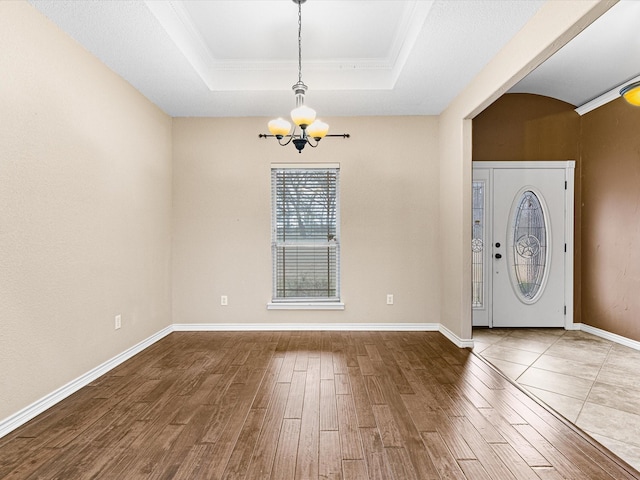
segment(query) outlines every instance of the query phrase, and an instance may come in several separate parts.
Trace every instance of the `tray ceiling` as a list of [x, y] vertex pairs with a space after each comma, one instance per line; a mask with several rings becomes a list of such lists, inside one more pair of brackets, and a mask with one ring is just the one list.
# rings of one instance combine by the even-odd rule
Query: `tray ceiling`
[[[297, 6], [290, 0], [224, 0], [208, 1], [176, 0], [112, 0], [108, 1], [52, 0], [30, 0], [31, 4], [171, 116], [263, 116], [286, 115], [294, 103], [291, 87], [297, 80]], [[539, 9], [545, 0], [310, 0], [302, 5], [302, 58], [303, 80], [309, 87], [307, 102], [326, 117], [354, 115], [414, 115], [439, 114]], [[637, 63], [610, 53], [632, 35], [634, 48], [640, 49], [640, 37], [631, 34], [637, 29], [640, 1], [624, 0], [511, 90], [544, 94], [578, 105], [640, 73]], [[619, 27], [616, 22], [628, 22], [633, 26]]]

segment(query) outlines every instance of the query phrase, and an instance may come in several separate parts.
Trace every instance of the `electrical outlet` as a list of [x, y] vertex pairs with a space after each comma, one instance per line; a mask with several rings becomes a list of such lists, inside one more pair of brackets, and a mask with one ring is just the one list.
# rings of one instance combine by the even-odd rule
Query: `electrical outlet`
[[223, 306], [227, 306], [228, 304], [228, 297], [226, 295], [222, 295], [220, 304]]
[[393, 305], [394, 303], [394, 298], [393, 294], [387, 294], [387, 305]]
[[116, 330], [121, 328], [121, 315], [119, 314], [115, 316], [115, 328]]

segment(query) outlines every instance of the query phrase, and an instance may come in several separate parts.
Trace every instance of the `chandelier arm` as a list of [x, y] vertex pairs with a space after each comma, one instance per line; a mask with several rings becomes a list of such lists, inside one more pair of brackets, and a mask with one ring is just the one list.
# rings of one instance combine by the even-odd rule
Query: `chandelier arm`
[[[259, 134], [259, 138], [276, 138], [279, 144], [279, 145], [284, 146], [288, 145], [294, 139], [298, 137], [295, 135], [288, 135], [282, 136], [279, 139], [277, 135], [267, 134]], [[288, 138], [288, 140], [284, 143], [282, 143], [282, 138]]]
[[297, 129], [298, 128], [294, 123], [293, 129], [290, 134], [290, 138], [291, 137], [285, 144], [283, 144], [280, 142], [279, 141], [280, 145], [287, 145], [292, 142], [291, 141], [296, 139], [297, 138], [302, 136], [297, 134], [296, 135]]
[[[282, 143], [282, 138], [277, 140], [279, 144], [279, 145], [284, 146], [288, 145], [293, 140], [294, 136], [295, 135], [287, 135], [288, 139], [285, 143]], [[285, 138], [284, 136], [283, 138]]]
[[[281, 137], [289, 139], [284, 143], [282, 143], [282, 139], [278, 139], [278, 143], [282, 146], [286, 146], [294, 140], [298, 138], [303, 138], [299, 135], [293, 135], [289, 134]], [[344, 139], [350, 138], [350, 134], [345, 133], [343, 134], [327, 134], [324, 138], [332, 137], [337, 138], [337, 137], [342, 138], [346, 138]], [[278, 136], [270, 134], [258, 134], [259, 138], [277, 138]], [[315, 148], [320, 141], [316, 140], [316, 145], [312, 145], [309, 139], [312, 138], [315, 140], [315, 137], [306, 136], [306, 139], [308, 144]]]
[[[308, 136], [306, 138], [308, 145], [312, 147], [313, 148], [317, 147], [320, 142], [320, 140], [323, 138], [319, 138]], [[344, 133], [346, 134], [337, 134], [325, 135], [324, 139], [325, 138], [329, 137], [333, 137], [350, 138], [350, 134]], [[311, 140], [315, 140], [315, 145], [314, 145]]]

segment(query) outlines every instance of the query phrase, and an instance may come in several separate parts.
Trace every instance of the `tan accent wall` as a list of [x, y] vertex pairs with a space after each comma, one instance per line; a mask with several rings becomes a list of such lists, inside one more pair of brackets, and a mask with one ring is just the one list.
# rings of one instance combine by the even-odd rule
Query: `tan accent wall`
[[[258, 134], [266, 131], [267, 118], [180, 118], [173, 121], [174, 173], [173, 196], [173, 323], [391, 323], [416, 322], [439, 323], [439, 255], [438, 236], [439, 192], [436, 117], [388, 117], [354, 118], [327, 119], [333, 133], [351, 133], [351, 139], [326, 138], [317, 149], [307, 148], [299, 155], [292, 144], [281, 148], [274, 139], [258, 139]], [[270, 165], [275, 162], [338, 162], [340, 166], [340, 184], [342, 251], [342, 298], [346, 307], [344, 311], [266, 311], [272, 290], [271, 258]], [[396, 298], [393, 306], [386, 305], [386, 296], [389, 292]], [[228, 295], [228, 306], [220, 306], [220, 295]]]
[[640, 124], [640, 108], [630, 106], [621, 98], [582, 116], [582, 253], [582, 306], [584, 323], [640, 342]]
[[575, 111], [573, 105], [548, 97], [526, 94], [507, 94], [497, 100], [473, 120], [473, 161], [525, 161], [576, 160], [575, 181], [575, 191], [574, 290], [574, 321], [578, 324], [581, 320], [581, 242], [580, 238], [581, 226], [581, 173], [580, 146], [580, 117]]
[[[25, 2], [0, 2], [0, 279], [0, 421], [87, 372], [170, 324], [171, 119]], [[114, 315], [122, 314], [122, 329], [114, 330]]]
[[579, 149], [580, 117], [575, 111], [573, 105], [549, 97], [527, 94], [508, 94], [501, 97], [480, 114], [473, 119], [473, 161], [515, 161], [579, 160]]

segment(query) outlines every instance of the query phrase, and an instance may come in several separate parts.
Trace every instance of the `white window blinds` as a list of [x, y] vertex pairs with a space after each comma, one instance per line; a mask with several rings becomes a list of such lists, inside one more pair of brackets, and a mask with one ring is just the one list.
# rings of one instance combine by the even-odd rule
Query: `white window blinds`
[[315, 167], [272, 167], [272, 245], [273, 267], [273, 302], [318, 300], [339, 301], [339, 276], [340, 254], [339, 227], [339, 168]]

